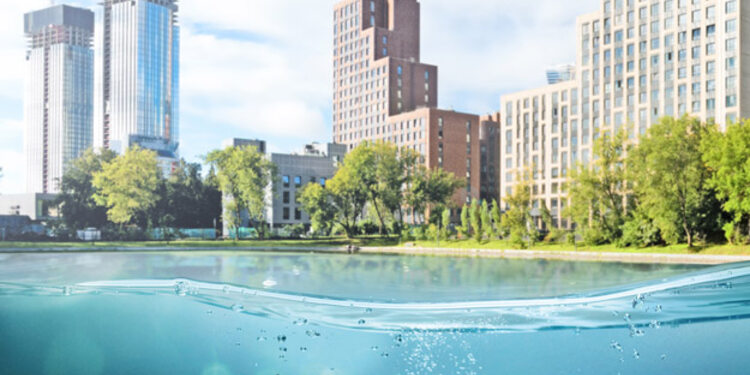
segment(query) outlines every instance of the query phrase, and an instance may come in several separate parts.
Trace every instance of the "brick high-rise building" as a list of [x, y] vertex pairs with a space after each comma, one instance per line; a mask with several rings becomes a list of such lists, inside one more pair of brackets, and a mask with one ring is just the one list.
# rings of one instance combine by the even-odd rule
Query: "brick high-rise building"
[[438, 109], [438, 67], [420, 62], [420, 3], [416, 0], [344, 0], [334, 5], [333, 98], [333, 130], [334, 142], [346, 145], [350, 150], [364, 141], [389, 141], [399, 146], [412, 148], [422, 154], [426, 165], [432, 168], [440, 167], [467, 181], [467, 188], [456, 195], [455, 203], [460, 204], [479, 197], [480, 175], [479, 116]]

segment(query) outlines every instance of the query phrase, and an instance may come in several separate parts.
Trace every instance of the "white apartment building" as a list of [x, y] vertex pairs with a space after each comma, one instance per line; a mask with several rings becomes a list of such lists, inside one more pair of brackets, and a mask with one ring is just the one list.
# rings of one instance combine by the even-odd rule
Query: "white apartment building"
[[502, 119], [501, 130], [501, 172], [500, 193], [503, 199], [513, 191], [516, 172], [534, 166], [533, 204], [538, 207], [544, 201], [561, 227], [566, 227], [570, 224], [560, 215], [567, 201], [564, 185], [570, 169], [577, 163], [587, 164], [591, 158], [593, 138], [602, 130], [628, 129], [630, 138], [636, 141], [648, 128], [662, 117], [688, 114], [706, 121], [712, 119], [722, 126], [750, 115], [750, 86], [745, 81], [750, 80], [750, 61], [743, 62], [743, 55], [750, 52], [750, 3], [737, 0], [603, 0], [599, 11], [579, 17], [577, 21], [577, 66], [574, 80], [504, 96], [501, 100]]

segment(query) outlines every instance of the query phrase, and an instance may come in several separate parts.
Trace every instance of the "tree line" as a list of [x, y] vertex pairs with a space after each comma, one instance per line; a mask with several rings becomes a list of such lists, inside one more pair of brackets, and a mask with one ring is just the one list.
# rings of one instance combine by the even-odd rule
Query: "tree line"
[[202, 177], [201, 164], [180, 162], [168, 176], [164, 176], [155, 152], [134, 146], [120, 156], [109, 150], [94, 151], [88, 150], [68, 167], [62, 178], [57, 202], [62, 220], [53, 224], [56, 235], [60, 239], [75, 238], [75, 231], [91, 227], [100, 229], [106, 239], [148, 239], [147, 230], [162, 230], [164, 237], [168, 238], [173, 235], [167, 228], [212, 228], [221, 226], [221, 194], [214, 169], [210, 170], [206, 177]]
[[443, 211], [452, 206], [451, 200], [457, 190], [465, 186], [465, 181], [441, 169], [430, 169], [424, 166], [423, 156], [415, 151], [407, 148], [400, 148], [389, 142], [364, 142], [346, 156], [332, 179], [326, 182], [325, 186], [312, 182], [303, 188], [298, 200], [311, 218], [311, 225], [314, 232], [326, 236], [339, 231], [350, 238], [367, 232], [369, 227], [381, 235], [400, 235], [406, 227], [406, 216], [412, 217], [412, 223], [422, 224], [431, 220], [427, 215], [439, 218]]
[[[665, 117], [651, 127], [637, 142], [624, 130], [617, 132], [602, 131], [594, 138], [592, 162], [576, 164], [563, 191], [568, 193], [569, 204], [561, 213], [573, 223], [573, 235], [579, 235], [588, 245], [611, 244], [640, 247], [685, 243], [690, 247], [700, 243], [728, 241], [734, 244], [746, 244], [750, 238], [750, 122], [746, 121], [730, 125], [723, 131], [716, 124], [685, 116], [681, 118]], [[511, 199], [511, 210], [515, 207], [519, 216], [528, 214], [531, 205], [526, 196], [531, 185], [527, 178], [520, 183]], [[512, 203], [514, 198], [520, 198], [519, 202]]]

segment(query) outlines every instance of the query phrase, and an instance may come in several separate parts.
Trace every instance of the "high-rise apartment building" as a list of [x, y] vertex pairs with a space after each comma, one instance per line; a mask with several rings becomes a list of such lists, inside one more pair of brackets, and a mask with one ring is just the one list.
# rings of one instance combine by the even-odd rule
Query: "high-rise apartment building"
[[177, 0], [103, 0], [102, 65], [102, 106], [101, 143], [106, 148], [121, 152], [134, 145], [156, 151], [163, 163], [176, 159], [179, 145], [179, 32]]
[[420, 3], [416, 0], [344, 0], [334, 5], [333, 98], [333, 141], [352, 149], [364, 141], [388, 141], [402, 147], [408, 147], [422, 154], [426, 165], [431, 168], [440, 167], [467, 181], [467, 188], [454, 198], [457, 204], [479, 197], [480, 177], [479, 116], [437, 109], [438, 99], [438, 67], [420, 63]]
[[88, 148], [92, 146], [93, 139], [94, 57], [92, 46], [94, 27], [94, 14], [90, 11], [64, 5], [60, 5], [25, 14], [24, 32], [28, 42], [26, 58], [28, 68], [25, 95], [25, 153], [27, 161], [27, 193], [55, 193], [59, 191], [59, 184], [68, 163], [77, 158]]
[[570, 169], [577, 163], [587, 164], [591, 161], [593, 140], [600, 131], [626, 131], [634, 142], [663, 116], [680, 116], [687, 114], [706, 120], [714, 119], [720, 126], [750, 116], [750, 62], [743, 60], [750, 51], [750, 4], [735, 0], [603, 0], [599, 11], [579, 17], [577, 23], [577, 68], [574, 80], [505, 96], [501, 99], [502, 121], [501, 159], [504, 167], [500, 193], [504, 196], [510, 194], [515, 183], [515, 173], [530, 167], [533, 171], [533, 193], [535, 205], [547, 204], [561, 227], [569, 225], [560, 214], [568, 201], [564, 188]]

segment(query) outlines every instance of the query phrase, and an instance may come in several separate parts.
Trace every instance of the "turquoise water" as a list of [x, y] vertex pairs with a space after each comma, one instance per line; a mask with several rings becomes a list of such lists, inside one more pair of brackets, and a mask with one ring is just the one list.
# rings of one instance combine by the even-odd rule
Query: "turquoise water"
[[0, 254], [0, 374], [401, 374], [747, 374], [750, 367], [747, 345], [750, 339], [750, 263], [708, 268], [693, 266], [590, 263], [435, 257], [249, 253], [239, 255], [200, 253], [161, 254]]

